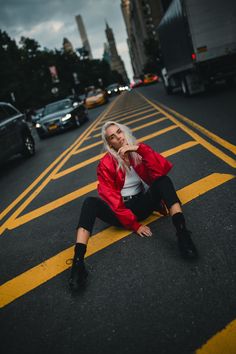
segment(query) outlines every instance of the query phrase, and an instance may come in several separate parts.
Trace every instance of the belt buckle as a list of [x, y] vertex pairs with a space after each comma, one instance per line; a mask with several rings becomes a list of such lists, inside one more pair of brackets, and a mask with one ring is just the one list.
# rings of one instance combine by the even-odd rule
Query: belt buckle
[[127, 196], [123, 197], [123, 201], [125, 202], [130, 200], [134, 197], [132, 194], [131, 196]]

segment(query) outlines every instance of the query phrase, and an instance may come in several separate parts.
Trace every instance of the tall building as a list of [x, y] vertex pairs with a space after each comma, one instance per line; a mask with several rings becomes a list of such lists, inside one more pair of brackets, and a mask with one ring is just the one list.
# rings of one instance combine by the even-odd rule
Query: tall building
[[[145, 48], [144, 44], [145, 40], [152, 39], [158, 40], [156, 29], [160, 22], [164, 12], [164, 8], [167, 7], [167, 0], [121, 0], [121, 8], [126, 27], [128, 37], [127, 41], [132, 65], [135, 77], [139, 77], [143, 73], [143, 69], [148, 59], [145, 52]], [[162, 6], [164, 2], [165, 6]]]
[[63, 49], [65, 53], [69, 54], [73, 54], [74, 52], [73, 46], [72, 45], [70, 41], [66, 38], [64, 38], [63, 41]]
[[104, 46], [103, 59], [104, 60], [110, 65], [111, 65], [111, 57], [109, 47], [110, 46], [106, 43], [104, 43]]
[[88, 56], [90, 60], [93, 59], [92, 53], [90, 45], [87, 34], [83, 21], [82, 16], [80, 15], [76, 15], [78, 16], [75, 16], [76, 21], [81, 38], [82, 43], [84, 48], [88, 53]]
[[116, 44], [112, 29], [109, 27], [107, 23], [106, 22], [106, 27], [105, 31], [108, 43], [110, 55], [110, 62], [111, 70], [115, 70], [119, 73], [120, 73], [125, 83], [128, 83], [129, 81], [125, 68], [124, 64], [121, 58], [118, 54], [116, 46]]

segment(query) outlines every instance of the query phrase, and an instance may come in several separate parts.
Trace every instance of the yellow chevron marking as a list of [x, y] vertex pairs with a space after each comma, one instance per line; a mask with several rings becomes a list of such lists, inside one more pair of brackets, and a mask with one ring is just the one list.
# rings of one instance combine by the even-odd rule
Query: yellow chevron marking
[[[38, 265], [8, 281], [0, 286], [0, 307], [3, 307], [54, 277], [70, 267], [70, 265], [66, 264], [66, 260], [72, 258], [73, 254], [73, 247], [70, 247], [51, 258], [46, 260]], [[229, 174], [222, 174], [214, 173], [197, 181], [185, 187], [178, 191], [178, 195], [183, 204], [187, 203], [209, 191], [234, 178], [234, 176]], [[131, 232], [126, 230], [121, 230], [111, 227], [91, 237], [88, 246], [87, 257], [127, 236], [131, 234]], [[161, 216], [157, 215], [152, 215], [144, 221], [146, 225], [156, 220]]]
[[142, 94], [138, 93], [138, 94], [159, 111], [161, 112], [180, 128], [197, 141], [209, 151], [227, 164], [234, 168], [236, 167], [236, 160], [235, 160], [227, 155], [219, 149], [214, 146], [210, 143], [209, 143], [203, 138], [186, 126], [180, 122], [175, 118], [172, 116], [167, 112], [149, 100], [145, 98]]
[[[155, 114], [157, 114], [156, 110], [153, 108], [149, 108], [149, 109], [133, 114], [127, 116], [126, 114], [119, 115], [116, 117], [112, 117], [112, 119], [109, 115], [108, 120], [112, 120], [119, 121], [119, 122], [124, 120], [132, 118], [148, 112], [153, 111], [155, 110]], [[100, 125], [95, 129], [93, 130], [95, 131], [100, 130], [102, 125]], [[123, 118], [119, 118], [122, 117], [125, 115], [125, 117]], [[117, 119], [118, 118], [120, 119]]]
[[[140, 121], [147, 119], [147, 118], [156, 116], [158, 113], [156, 112], [154, 113], [153, 113], [144, 117], [139, 118], [132, 121], [126, 123], [126, 125], [130, 126], [129, 125], [134, 123]], [[162, 118], [158, 118], [157, 120], [150, 122], [150, 124], [151, 125], [154, 124], [159, 123], [168, 119], [169, 118], [164, 117]], [[86, 140], [88, 140], [92, 138], [100, 137], [101, 135], [101, 133], [96, 133], [98, 134], [92, 135], [87, 137]], [[142, 129], [144, 127], [143, 125], [136, 128]], [[135, 128], [132, 129], [133, 132]], [[119, 120], [116, 122], [120, 122]], [[145, 124], [149, 124], [149, 123], [147, 123]]]
[[225, 140], [213, 133], [208, 130], [195, 122], [191, 120], [185, 116], [179, 113], [174, 110], [167, 107], [162, 104], [157, 104], [163, 107], [165, 109], [169, 111], [173, 114], [174, 114], [179, 118], [187, 123], [214, 141], [228, 150], [236, 154], [236, 146]]

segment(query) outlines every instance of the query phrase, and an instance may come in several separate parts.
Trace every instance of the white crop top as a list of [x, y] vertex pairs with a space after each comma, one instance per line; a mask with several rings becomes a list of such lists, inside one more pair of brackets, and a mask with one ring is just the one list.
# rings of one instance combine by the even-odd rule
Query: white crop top
[[142, 181], [133, 168], [132, 166], [129, 171], [126, 172], [125, 182], [121, 192], [122, 197], [124, 197], [138, 194], [139, 193], [142, 191], [143, 187]]

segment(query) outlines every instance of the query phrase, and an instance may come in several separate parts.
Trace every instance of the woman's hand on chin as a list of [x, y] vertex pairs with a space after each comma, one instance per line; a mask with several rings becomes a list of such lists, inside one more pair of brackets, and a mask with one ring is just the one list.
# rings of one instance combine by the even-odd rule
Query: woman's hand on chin
[[137, 151], [138, 147], [138, 145], [124, 145], [126, 146], [122, 146], [118, 151], [119, 156], [123, 159], [124, 158], [126, 153], [130, 152], [134, 152]]

